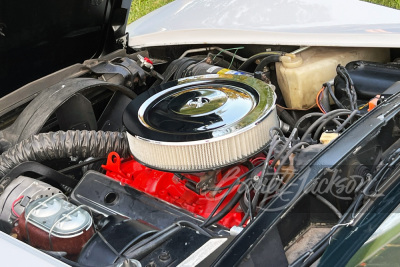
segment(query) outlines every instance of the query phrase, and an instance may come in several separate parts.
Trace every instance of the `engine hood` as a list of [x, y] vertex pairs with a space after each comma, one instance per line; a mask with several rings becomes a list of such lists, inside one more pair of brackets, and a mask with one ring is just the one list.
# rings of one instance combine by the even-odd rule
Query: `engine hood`
[[0, 97], [12, 91], [29, 82], [72, 64], [80, 62], [90, 58], [97, 57], [103, 53], [113, 51], [116, 47], [116, 40], [125, 34], [125, 28], [132, 0], [80, 0], [58, 1], [49, 0], [37, 1], [12, 1], [0, 0]]
[[209, 0], [177, 0], [128, 25], [127, 29], [130, 35], [130, 45], [138, 47], [183, 44], [256, 44], [322, 46], [343, 46], [362, 47], [366, 46], [385, 47], [400, 47], [400, 11], [398, 10], [358, 0], [288, 0], [270, 1], [256, 0], [252, 1], [226, 0], [215, 1]]

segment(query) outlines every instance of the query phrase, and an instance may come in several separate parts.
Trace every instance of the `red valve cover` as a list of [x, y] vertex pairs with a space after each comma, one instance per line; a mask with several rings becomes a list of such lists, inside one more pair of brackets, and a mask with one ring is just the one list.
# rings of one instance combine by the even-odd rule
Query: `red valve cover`
[[[199, 194], [187, 187], [188, 179], [196, 183], [201, 180], [197, 175], [183, 174], [187, 179], [178, 178], [175, 174], [151, 169], [139, 163], [132, 158], [122, 160], [117, 153], [113, 152], [109, 154], [107, 164], [102, 166], [107, 171], [106, 175], [112, 178], [143, 192], [182, 208], [196, 215], [207, 218], [226, 192], [228, 186], [236, 180], [241, 175], [248, 171], [247, 167], [240, 165], [224, 170], [218, 172], [216, 179], [217, 181], [216, 188], [226, 188], [218, 191], [209, 191]], [[219, 223], [224, 226], [230, 228], [235, 225], [239, 225], [245, 214], [237, 204]], [[236, 185], [226, 198], [215, 214], [216, 214], [229, 202], [238, 189], [239, 185]]]

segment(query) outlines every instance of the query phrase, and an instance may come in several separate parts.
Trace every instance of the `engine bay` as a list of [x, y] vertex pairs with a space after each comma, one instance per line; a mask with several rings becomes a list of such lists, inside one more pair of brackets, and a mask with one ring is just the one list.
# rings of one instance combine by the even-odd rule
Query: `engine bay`
[[[228, 47], [224, 45], [210, 47], [182, 45], [119, 50], [98, 59], [91, 59], [33, 82], [2, 98], [0, 116], [0, 230], [5, 233], [71, 266], [191, 266], [228, 265], [257, 266], [268, 260], [272, 266], [309, 266], [319, 259], [333, 236], [342, 226], [354, 225], [373, 205], [375, 199], [397, 181], [395, 174], [400, 156], [400, 122], [398, 102], [400, 87], [400, 50], [384, 48], [262, 46], [258, 45]], [[258, 252], [267, 248], [275, 249], [268, 255]]]

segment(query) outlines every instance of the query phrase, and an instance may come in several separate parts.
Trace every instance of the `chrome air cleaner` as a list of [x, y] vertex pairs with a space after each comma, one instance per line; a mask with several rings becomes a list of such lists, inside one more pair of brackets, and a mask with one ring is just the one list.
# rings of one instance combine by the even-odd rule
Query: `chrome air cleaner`
[[260, 151], [269, 142], [269, 128], [279, 125], [275, 107], [275, 94], [271, 86], [261, 81], [251, 77], [234, 75], [205, 75], [185, 78], [170, 82], [148, 90], [140, 95], [127, 106], [123, 116], [123, 122], [127, 129], [130, 148], [133, 155], [137, 160], [152, 168], [161, 170], [187, 172], [196, 172], [220, 168], [235, 163]]

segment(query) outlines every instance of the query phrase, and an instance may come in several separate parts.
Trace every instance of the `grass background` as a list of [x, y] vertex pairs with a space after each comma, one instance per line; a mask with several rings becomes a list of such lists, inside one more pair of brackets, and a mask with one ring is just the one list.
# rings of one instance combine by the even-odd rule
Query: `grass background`
[[[128, 24], [134, 21], [152, 11], [160, 7], [173, 1], [174, 0], [133, 0], [132, 3], [128, 20]], [[398, 9], [400, 9], [400, 0], [363, 0], [365, 1], [382, 5]]]
[[156, 9], [173, 1], [174, 0], [133, 0], [132, 3], [128, 20], [128, 24], [147, 14]]
[[364, 0], [367, 2], [375, 3], [381, 5], [393, 8], [400, 9], [400, 0]]

